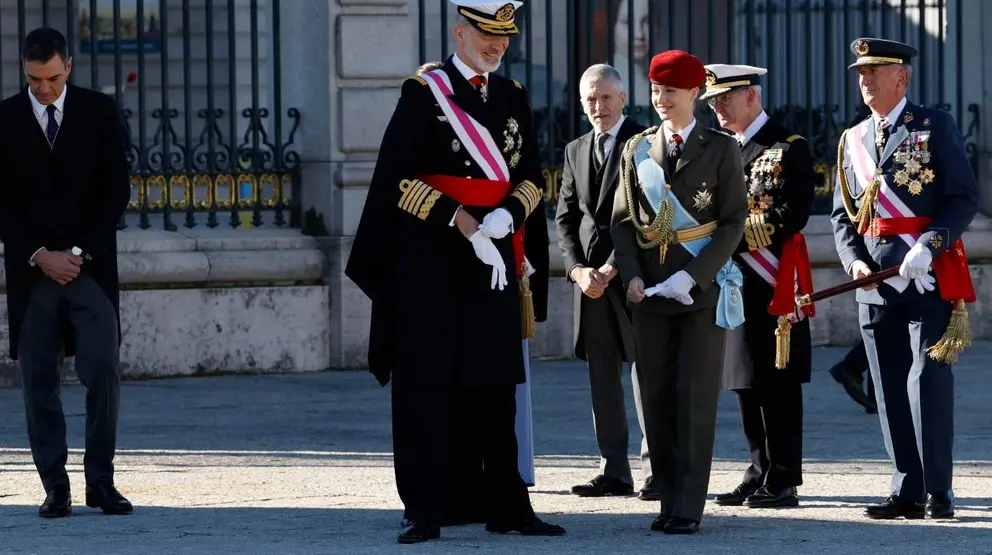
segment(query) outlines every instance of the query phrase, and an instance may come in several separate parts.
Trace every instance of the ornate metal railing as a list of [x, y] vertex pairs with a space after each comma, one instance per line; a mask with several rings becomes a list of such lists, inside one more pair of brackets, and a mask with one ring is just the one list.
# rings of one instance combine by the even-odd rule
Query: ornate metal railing
[[[909, 93], [914, 102], [951, 111], [961, 128], [976, 174], [978, 170], [979, 105], [964, 101], [963, 36], [964, 3], [941, 0], [576, 0], [567, 2], [531, 0], [516, 14], [521, 34], [513, 38], [500, 73], [522, 82], [528, 89], [543, 158], [549, 217], [555, 208], [565, 144], [590, 129], [574, 90], [583, 69], [594, 62], [610, 62], [626, 76], [628, 90], [628, 115], [649, 126], [660, 122], [649, 102], [649, 86], [646, 77], [650, 55], [672, 47], [690, 51], [709, 63], [745, 63], [770, 69], [762, 89], [766, 109], [775, 118], [809, 139], [818, 177], [814, 213], [827, 213], [831, 203], [837, 143], [842, 130], [865, 116], [854, 73], [847, 71], [850, 41], [859, 36], [882, 36], [908, 42], [919, 49]], [[420, 28], [420, 57], [422, 61], [444, 59], [455, 49], [450, 30], [454, 20], [446, 0], [419, 0]], [[708, 125], [717, 125], [710, 110], [701, 103], [696, 117]], [[949, 26], [957, 31], [949, 37]]]
[[[154, 215], [160, 216], [164, 230], [201, 226], [249, 227], [267, 225], [300, 227], [298, 155], [293, 146], [301, 115], [298, 109], [282, 105], [279, 0], [219, 0], [71, 0], [54, 8], [52, 0], [17, 1], [18, 43], [34, 26], [58, 27], [66, 36], [74, 63], [71, 82], [114, 95], [120, 107], [126, 135], [123, 140], [131, 170], [132, 199], [119, 227], [151, 228]], [[0, 75], [0, 93], [11, 94], [14, 83]], [[0, 50], [0, 62], [9, 63], [17, 54]], [[26, 85], [22, 74], [18, 86]]]

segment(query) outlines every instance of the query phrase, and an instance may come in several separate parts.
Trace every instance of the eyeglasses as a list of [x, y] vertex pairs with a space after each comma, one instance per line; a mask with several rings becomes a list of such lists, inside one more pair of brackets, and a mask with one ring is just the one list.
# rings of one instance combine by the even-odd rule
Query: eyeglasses
[[728, 104], [733, 96], [738, 94], [742, 92], [746, 92], [747, 88], [741, 88], [716, 96], [717, 97], [712, 97], [706, 100], [707, 104], [712, 108], [714, 108], [718, 105], [724, 105]]

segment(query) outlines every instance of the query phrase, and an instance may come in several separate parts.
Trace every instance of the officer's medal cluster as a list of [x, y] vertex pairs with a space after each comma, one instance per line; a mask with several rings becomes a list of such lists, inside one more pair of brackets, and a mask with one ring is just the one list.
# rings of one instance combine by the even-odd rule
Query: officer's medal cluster
[[781, 161], [783, 153], [782, 149], [768, 149], [752, 164], [749, 179], [749, 210], [751, 214], [760, 214], [771, 208], [772, 200], [769, 191], [782, 185], [780, 175], [782, 170]]
[[[898, 146], [898, 150], [893, 155], [893, 160], [898, 169], [894, 173], [893, 180], [897, 185], [907, 187], [911, 194], [918, 195], [922, 192], [923, 187], [933, 182], [935, 175], [933, 168], [925, 167], [930, 161], [931, 155], [928, 149], [928, 141], [931, 133], [927, 130], [911, 132], [909, 138]], [[911, 115], [907, 113], [907, 121], [911, 120]]]
[[519, 163], [521, 155], [520, 151], [523, 145], [523, 141], [518, 122], [513, 118], [508, 118], [507, 122], [507, 126], [504, 132], [504, 147], [501, 151], [505, 154], [509, 153], [512, 149], [513, 153], [509, 160], [509, 166], [512, 168], [516, 167]]

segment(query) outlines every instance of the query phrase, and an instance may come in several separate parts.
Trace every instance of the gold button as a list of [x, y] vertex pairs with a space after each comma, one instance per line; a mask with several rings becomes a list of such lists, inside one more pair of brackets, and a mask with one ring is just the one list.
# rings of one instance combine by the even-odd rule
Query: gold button
[[665, 184], [665, 188], [666, 190], [670, 190], [671, 189], [671, 185], [669, 184]]
[[702, 182], [701, 185], [701, 187], [705, 187], [707, 186], [706, 182]]

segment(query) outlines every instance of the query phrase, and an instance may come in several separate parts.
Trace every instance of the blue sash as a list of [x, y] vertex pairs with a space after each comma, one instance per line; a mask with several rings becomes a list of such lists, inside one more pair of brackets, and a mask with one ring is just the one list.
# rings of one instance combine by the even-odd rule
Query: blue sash
[[[657, 211], [666, 197], [674, 206], [673, 230], [681, 230], [700, 226], [699, 222], [683, 207], [676, 196], [665, 187], [667, 182], [664, 170], [647, 154], [651, 144], [642, 137], [633, 155], [633, 160], [641, 187], [651, 206]], [[718, 272], [714, 279], [720, 288], [717, 306], [716, 325], [726, 329], [734, 329], [745, 322], [741, 290], [743, 283], [743, 274], [729, 257], [726, 263]], [[701, 251], [711, 240], [710, 236], [678, 243], [693, 256], [698, 256]]]

